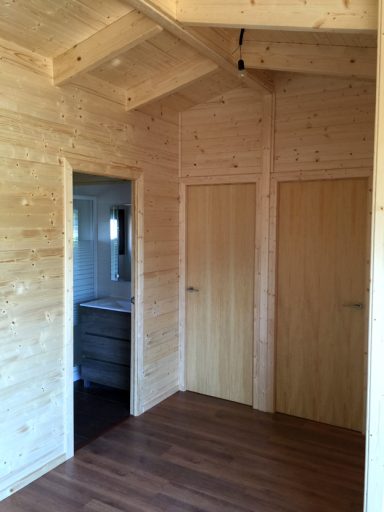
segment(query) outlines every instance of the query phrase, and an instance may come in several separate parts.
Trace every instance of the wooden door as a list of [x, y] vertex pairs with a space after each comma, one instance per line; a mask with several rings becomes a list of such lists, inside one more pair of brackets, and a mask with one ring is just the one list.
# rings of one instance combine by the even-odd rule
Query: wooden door
[[186, 359], [187, 389], [192, 391], [246, 404], [252, 404], [253, 348], [255, 241], [255, 220], [256, 184], [225, 184], [227, 185], [188, 186], [187, 198], [187, 287], [194, 289], [187, 292], [186, 317], [186, 332], [187, 342]]
[[276, 411], [357, 430], [363, 429], [364, 389], [365, 315], [364, 302], [366, 283], [368, 183], [366, 179], [343, 179], [339, 180], [283, 183], [279, 188], [277, 291], [276, 404]]

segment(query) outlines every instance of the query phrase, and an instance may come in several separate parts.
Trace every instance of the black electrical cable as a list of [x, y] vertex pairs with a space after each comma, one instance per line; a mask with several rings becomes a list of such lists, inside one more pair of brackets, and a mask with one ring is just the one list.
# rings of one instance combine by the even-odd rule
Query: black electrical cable
[[245, 30], [243, 27], [240, 31], [239, 42], [239, 46], [241, 47], [243, 43], [243, 39]]
[[241, 74], [244, 72], [245, 68], [245, 64], [243, 59], [242, 58], [242, 49], [244, 34], [245, 30], [243, 27], [240, 31], [239, 40], [239, 45], [240, 57], [238, 61], [238, 70]]

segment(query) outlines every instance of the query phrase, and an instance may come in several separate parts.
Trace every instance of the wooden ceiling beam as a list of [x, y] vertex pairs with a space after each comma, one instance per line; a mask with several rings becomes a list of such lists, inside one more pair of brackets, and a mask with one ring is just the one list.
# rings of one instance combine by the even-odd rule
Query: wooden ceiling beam
[[127, 91], [127, 97], [126, 110], [131, 110], [139, 108], [155, 100], [158, 100], [180, 90], [194, 82], [216, 71], [219, 67], [210, 60], [204, 58], [198, 57], [194, 59], [191, 59], [187, 62], [173, 68], [172, 71], [168, 71], [160, 75], [156, 75], [152, 78], [132, 88]]
[[99, 97], [117, 104], [125, 108], [127, 94], [125, 89], [114, 85], [89, 74], [85, 73], [85, 74], [75, 76], [70, 82], [69, 84], [74, 87], [89, 94], [93, 94]]
[[161, 26], [157, 24], [139, 12], [133, 11], [99, 31], [87, 39], [81, 42], [53, 59], [53, 79], [55, 85], [62, 85], [81, 73], [85, 73], [107, 61], [155, 36], [163, 30]]
[[[172, 10], [169, 8], [170, 2], [167, 2], [168, 9], [164, 9], [165, 0], [129, 0], [130, 5], [150, 18], [156, 23], [160, 25], [166, 30], [187, 44], [195, 49], [203, 56], [213, 61], [222, 69], [235, 76], [238, 76], [237, 67], [233, 63], [229, 50], [229, 42], [226, 46], [213, 30], [206, 29], [204, 35], [196, 30], [183, 27], [171, 14]], [[273, 91], [273, 82], [272, 75], [262, 70], [259, 74], [256, 72], [241, 79], [246, 85], [263, 93]]]
[[247, 41], [243, 48], [242, 53], [246, 68], [269, 69], [280, 71], [351, 77], [374, 80], [376, 76], [376, 70], [377, 52], [376, 48], [366, 48], [345, 46], [312, 45], [306, 44], [278, 43]]
[[266, 29], [277, 30], [312, 30], [356, 32], [360, 31], [373, 32], [377, 31], [378, 5], [377, 0], [312, 0], [308, 1], [288, 0], [215, 0], [178, 0], [177, 9], [177, 20], [184, 25], [227, 27], [232, 28]]

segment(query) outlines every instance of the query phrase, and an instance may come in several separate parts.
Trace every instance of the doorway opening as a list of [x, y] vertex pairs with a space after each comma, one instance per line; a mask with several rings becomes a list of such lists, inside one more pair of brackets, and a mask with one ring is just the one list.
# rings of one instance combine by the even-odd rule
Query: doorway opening
[[131, 368], [133, 340], [132, 334], [134, 293], [133, 236], [134, 227], [133, 202], [133, 182], [116, 178], [73, 172], [73, 364], [74, 400], [74, 446], [76, 450], [87, 444], [113, 426], [129, 417], [131, 408]]

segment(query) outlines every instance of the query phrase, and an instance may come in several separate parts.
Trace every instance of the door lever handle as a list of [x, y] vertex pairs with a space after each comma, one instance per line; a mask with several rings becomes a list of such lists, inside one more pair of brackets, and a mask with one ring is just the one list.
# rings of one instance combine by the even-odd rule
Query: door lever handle
[[343, 304], [343, 307], [349, 308], [353, 309], [362, 310], [364, 306], [362, 303], [345, 303], [347, 304]]
[[199, 289], [197, 289], [193, 287], [188, 287], [187, 290], [189, 292], [199, 292]]

